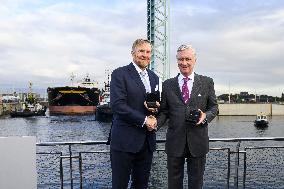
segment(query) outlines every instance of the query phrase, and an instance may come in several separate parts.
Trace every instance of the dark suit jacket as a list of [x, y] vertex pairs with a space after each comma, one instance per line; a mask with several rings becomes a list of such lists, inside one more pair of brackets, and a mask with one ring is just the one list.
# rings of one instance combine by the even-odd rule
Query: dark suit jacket
[[192, 90], [189, 101], [185, 104], [182, 97], [178, 82], [178, 76], [167, 80], [163, 83], [162, 94], [162, 98], [160, 110], [160, 113], [158, 117], [158, 127], [162, 126], [168, 118], [168, 128], [166, 136], [166, 153], [171, 156], [177, 157], [181, 157], [183, 156], [186, 143], [187, 142], [190, 153], [195, 157], [199, 157], [205, 155], [209, 150], [208, 124], [206, 123], [202, 125], [197, 126], [193, 125], [189, 125], [185, 120], [185, 113], [187, 108], [192, 109], [200, 109], [206, 113], [206, 117], [209, 122], [213, 120], [217, 113], [218, 108], [215, 93], [213, 80], [208, 77], [196, 74], [195, 73], [194, 80]]
[[[144, 103], [146, 96], [146, 92], [145, 88], [137, 71], [132, 63], [128, 65], [117, 69], [112, 72], [110, 88], [110, 101], [111, 107], [113, 111], [113, 123], [111, 133], [111, 148], [117, 150], [125, 152], [138, 152], [142, 147], [146, 139], [147, 140], [151, 151], [154, 151], [156, 147], [156, 137], [155, 132], [149, 132], [146, 127], [147, 126], [142, 126], [148, 113], [147, 109], [144, 107]], [[159, 85], [159, 79], [155, 73], [147, 69], [149, 77], [152, 92], [154, 91], [157, 85]]]

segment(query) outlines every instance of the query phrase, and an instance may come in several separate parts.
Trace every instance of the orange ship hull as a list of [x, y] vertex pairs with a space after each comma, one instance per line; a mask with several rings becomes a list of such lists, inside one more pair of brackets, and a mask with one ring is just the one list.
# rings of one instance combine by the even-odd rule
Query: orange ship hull
[[84, 114], [82, 115], [89, 114], [95, 114], [96, 110], [96, 106], [77, 106], [71, 105], [73, 106], [49, 106], [49, 111], [50, 115], [71, 115]]

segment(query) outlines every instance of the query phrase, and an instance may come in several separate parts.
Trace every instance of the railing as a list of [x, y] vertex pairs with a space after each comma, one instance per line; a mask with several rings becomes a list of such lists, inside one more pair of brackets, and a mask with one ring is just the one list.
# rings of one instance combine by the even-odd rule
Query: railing
[[[204, 179], [204, 189], [211, 188], [284, 188], [284, 144], [283, 146], [284, 137], [262, 137], [260, 138], [218, 138], [210, 139], [210, 150], [207, 156], [207, 161]], [[111, 172], [109, 156], [109, 146], [105, 145], [107, 141], [86, 141], [82, 142], [57, 142], [37, 143], [38, 162], [37, 166], [38, 172], [38, 188], [111, 188]], [[154, 155], [149, 188], [166, 188], [167, 184], [166, 156], [163, 147], [166, 140], [157, 140], [157, 144], [158, 148]], [[188, 180], [185, 176], [185, 184]]]

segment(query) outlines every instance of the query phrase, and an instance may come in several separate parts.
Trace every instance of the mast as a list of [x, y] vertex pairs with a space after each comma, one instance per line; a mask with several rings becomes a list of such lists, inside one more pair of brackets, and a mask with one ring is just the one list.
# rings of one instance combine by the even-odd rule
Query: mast
[[151, 62], [149, 68], [155, 72], [163, 81], [170, 77], [170, 67], [169, 58], [170, 60], [169, 51], [170, 53], [169, 38], [170, 34], [169, 33], [169, 0], [147, 0], [147, 39], [151, 42], [152, 46], [152, 51]]

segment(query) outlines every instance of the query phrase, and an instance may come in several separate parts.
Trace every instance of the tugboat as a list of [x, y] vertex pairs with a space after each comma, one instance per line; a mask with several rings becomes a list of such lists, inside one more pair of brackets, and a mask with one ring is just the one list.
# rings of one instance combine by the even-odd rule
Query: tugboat
[[99, 101], [99, 97], [100, 91], [98, 88], [98, 83], [90, 80], [88, 73], [83, 80], [76, 85], [73, 85], [74, 77], [75, 77], [72, 73], [71, 78], [72, 86], [58, 87], [51, 88], [51, 87], [47, 88], [49, 108], [50, 115], [76, 115], [95, 114], [96, 110], [96, 106], [98, 105]]
[[14, 111], [10, 112], [10, 116], [14, 118], [15, 117], [24, 117], [41, 116], [45, 116], [46, 108], [46, 107], [41, 105], [38, 103], [34, 105], [27, 103], [29, 104], [25, 104], [24, 102], [23, 107], [23, 109], [22, 110]]
[[269, 124], [267, 117], [267, 115], [261, 113], [256, 116], [256, 120], [254, 122], [255, 126], [259, 126], [264, 127], [268, 126], [268, 122]]
[[29, 86], [29, 92], [27, 97], [22, 105], [22, 109], [13, 111], [10, 112], [10, 116], [13, 117], [24, 117], [41, 116], [45, 116], [45, 113], [47, 108], [36, 101], [36, 100], [32, 92], [32, 84], [30, 81]]
[[105, 82], [105, 86], [102, 93], [100, 97], [100, 102], [98, 106], [97, 105], [96, 118], [97, 121], [106, 122], [111, 122], [113, 114], [110, 105], [110, 75], [108, 74], [107, 78], [108, 76], [107, 82]]

